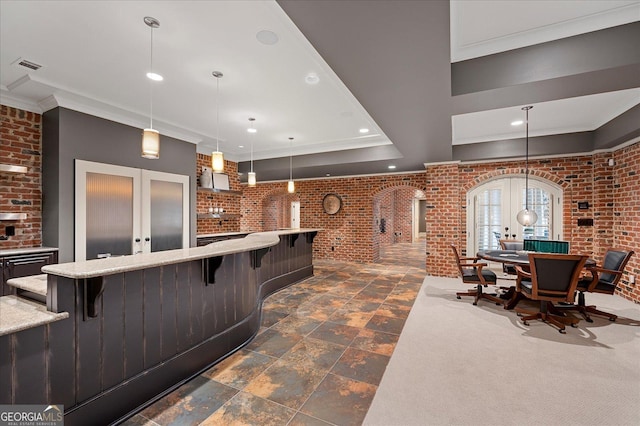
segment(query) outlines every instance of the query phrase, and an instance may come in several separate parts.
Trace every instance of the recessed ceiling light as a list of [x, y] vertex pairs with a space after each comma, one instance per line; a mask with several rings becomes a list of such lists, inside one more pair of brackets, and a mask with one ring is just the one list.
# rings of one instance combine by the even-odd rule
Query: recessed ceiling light
[[252, 133], [256, 133], [257, 131], [257, 129], [253, 128], [249, 128], [248, 127], [247, 132]]
[[394, 165], [390, 165], [389, 164], [388, 169], [396, 169], [396, 166]]
[[511, 121], [511, 126], [518, 126], [523, 124], [524, 122], [521, 120], [516, 120], [512, 122]]
[[320, 80], [317, 74], [313, 73], [309, 73], [305, 78], [305, 82], [310, 85], [314, 85], [318, 84]]
[[367, 128], [363, 128], [359, 129], [359, 132], [363, 134], [365, 134], [369, 132], [370, 130]]
[[149, 72], [145, 75], [150, 79], [156, 81], [162, 81], [163, 79], [163, 77], [157, 73]]
[[240, 145], [237, 147], [241, 148], [244, 148], [244, 145]]
[[272, 45], [276, 44], [279, 40], [278, 35], [275, 33], [271, 31], [267, 30], [260, 30], [256, 35], [256, 39], [261, 43], [267, 45]]
[[325, 175], [326, 177], [330, 177], [332, 175], [330, 173], [326, 173]]

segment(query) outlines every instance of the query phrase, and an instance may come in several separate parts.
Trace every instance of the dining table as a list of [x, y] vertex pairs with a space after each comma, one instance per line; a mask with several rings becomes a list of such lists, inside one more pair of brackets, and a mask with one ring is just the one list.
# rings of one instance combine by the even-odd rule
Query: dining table
[[[507, 264], [525, 266], [529, 266], [529, 253], [535, 253], [533, 252], [518, 250], [486, 250], [482, 251], [478, 251], [476, 255], [480, 259]], [[514, 308], [520, 299], [519, 298], [514, 285], [509, 287], [503, 287], [507, 291], [498, 297], [505, 299], [504, 309], [510, 310]], [[596, 266], [595, 260], [588, 258], [584, 267], [586, 268]]]

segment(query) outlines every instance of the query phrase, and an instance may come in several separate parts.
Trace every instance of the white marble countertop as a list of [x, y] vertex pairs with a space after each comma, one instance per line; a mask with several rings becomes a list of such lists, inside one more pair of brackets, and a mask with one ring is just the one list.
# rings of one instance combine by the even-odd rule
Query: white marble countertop
[[0, 336], [9, 334], [68, 318], [68, 312], [57, 313], [49, 312], [44, 304], [42, 304], [15, 296], [11, 295], [0, 297]]
[[246, 235], [254, 233], [252, 232], [254, 231], [250, 231], [248, 232], [231, 232], [223, 233], [203, 234], [199, 234], [195, 237], [197, 238], [201, 238], [220, 237], [229, 236]]
[[302, 228], [256, 233], [252, 233], [243, 238], [233, 239], [212, 243], [201, 247], [197, 247], [125, 256], [49, 265], [41, 267], [43, 273], [75, 279], [82, 279], [108, 275], [142, 269], [230, 254], [270, 247], [279, 243], [279, 236], [299, 233], [316, 232], [321, 230]]
[[40, 274], [36, 275], [14, 278], [10, 279], [7, 282], [8, 285], [25, 290], [44, 296], [48, 295], [47, 294], [47, 274]]
[[24, 247], [26, 248], [2, 249], [0, 251], [0, 257], [17, 255], [26, 254], [32, 254], [43, 252], [58, 251], [58, 248], [50, 247]]

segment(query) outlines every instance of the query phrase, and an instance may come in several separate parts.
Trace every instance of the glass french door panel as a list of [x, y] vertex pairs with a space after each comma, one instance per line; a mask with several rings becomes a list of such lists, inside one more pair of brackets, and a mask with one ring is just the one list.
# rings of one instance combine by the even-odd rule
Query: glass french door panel
[[100, 257], [128, 255], [132, 254], [133, 217], [133, 201], [134, 181], [132, 177], [86, 172], [86, 259], [93, 259]]
[[533, 226], [523, 227], [523, 233], [524, 239], [536, 239], [547, 240], [551, 239], [552, 217], [552, 203], [553, 199], [550, 193], [540, 188], [530, 186], [528, 195], [525, 188], [521, 188], [521, 196], [522, 202], [521, 209], [525, 208], [526, 204], [524, 200], [526, 195], [529, 208], [535, 212], [539, 218]]
[[183, 236], [183, 224], [184, 220], [183, 213], [183, 187], [182, 183], [154, 180], [150, 180], [150, 216], [151, 252], [182, 248]]
[[499, 249], [499, 237], [502, 224], [502, 190], [498, 188], [484, 190], [478, 194], [476, 201], [476, 225], [477, 246], [477, 251]]

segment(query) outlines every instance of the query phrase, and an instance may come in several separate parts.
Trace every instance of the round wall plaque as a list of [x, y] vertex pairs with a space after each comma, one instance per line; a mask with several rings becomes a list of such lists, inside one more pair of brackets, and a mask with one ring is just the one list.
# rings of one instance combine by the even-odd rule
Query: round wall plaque
[[323, 200], [323, 208], [326, 213], [332, 215], [338, 213], [342, 205], [342, 201], [340, 197], [336, 194], [327, 194]]

